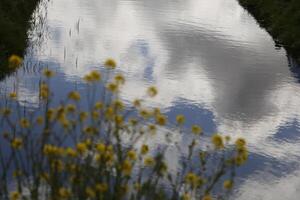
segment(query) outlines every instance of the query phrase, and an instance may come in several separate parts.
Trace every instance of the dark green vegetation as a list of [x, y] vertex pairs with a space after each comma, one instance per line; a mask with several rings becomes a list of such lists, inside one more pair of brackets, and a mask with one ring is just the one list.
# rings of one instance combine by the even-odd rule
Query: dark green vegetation
[[258, 21], [274, 38], [277, 43], [285, 47], [288, 52], [300, 62], [300, 0], [239, 0], [240, 4], [246, 8]]
[[27, 32], [30, 26], [30, 19], [35, 8], [39, 0], [0, 0], [0, 64], [0, 78], [4, 76], [9, 70], [6, 66], [7, 57], [12, 54], [16, 54], [22, 57], [25, 49], [27, 45]]

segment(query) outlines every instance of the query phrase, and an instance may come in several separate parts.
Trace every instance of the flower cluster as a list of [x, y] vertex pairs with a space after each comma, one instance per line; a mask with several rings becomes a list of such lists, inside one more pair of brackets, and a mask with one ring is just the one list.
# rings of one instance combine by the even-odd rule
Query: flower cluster
[[[81, 102], [82, 98], [80, 91], [69, 91], [64, 101], [57, 105], [51, 101], [56, 91], [51, 92], [50, 83], [55, 73], [47, 68], [44, 72], [44, 80], [40, 85], [39, 94], [41, 101], [41, 105], [38, 110], [19, 112], [18, 107], [10, 107], [13, 103], [18, 104], [18, 96], [13, 92], [8, 96], [9, 106], [2, 106], [1, 111], [0, 122], [1, 130], [7, 130], [2, 133], [0, 144], [0, 199], [20, 200], [25, 199], [51, 199], [55, 200], [80, 199], [98, 200], [107, 199], [194, 199], [209, 200], [214, 199], [215, 188], [223, 181], [223, 188], [217, 189], [219, 197], [226, 197], [233, 186], [235, 169], [247, 161], [248, 153], [245, 140], [241, 138], [231, 142], [230, 138], [217, 134], [212, 135], [211, 144], [200, 145], [204, 137], [208, 137], [199, 125], [192, 125], [188, 131], [185, 125], [185, 115], [178, 115], [173, 125], [159, 108], [149, 108], [143, 105], [144, 99], [135, 99], [131, 105], [126, 105], [119, 96], [125, 81], [123, 75], [113, 73], [118, 64], [112, 59], [108, 59], [104, 64], [103, 72], [95, 70], [83, 77], [88, 87], [87, 101], [88, 105], [84, 107]], [[165, 158], [170, 145], [164, 144], [159, 147], [151, 143], [147, 138], [156, 137], [158, 133], [167, 136], [171, 134], [189, 134], [191, 139], [190, 144], [186, 147], [175, 146], [179, 152], [178, 157], [179, 168], [175, 172], [169, 169], [168, 163]], [[156, 87], [150, 86], [145, 93], [148, 99], [157, 95], [158, 91]], [[11, 65], [20, 65], [21, 59], [14, 57], [10, 59]]]

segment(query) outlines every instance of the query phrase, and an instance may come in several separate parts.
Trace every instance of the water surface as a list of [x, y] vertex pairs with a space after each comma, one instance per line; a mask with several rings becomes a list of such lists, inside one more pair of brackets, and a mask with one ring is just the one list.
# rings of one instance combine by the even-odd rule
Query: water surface
[[[287, 199], [298, 199], [300, 188], [300, 72], [287, 57], [284, 49], [276, 49], [273, 40], [235, 0], [155, 0], [151, 1], [143, 0], [138, 1], [132, 0], [51, 0], [45, 9], [41, 9], [39, 14], [45, 17], [43, 25], [33, 28], [31, 42], [25, 62], [38, 63], [40, 67], [28, 67], [18, 72], [19, 81], [20, 103], [30, 107], [38, 106], [38, 95], [39, 69], [48, 66], [58, 72], [54, 84], [59, 96], [64, 96], [67, 91], [83, 85], [82, 78], [87, 72], [100, 66], [107, 57], [114, 57], [119, 64], [118, 69], [126, 75], [127, 81], [121, 97], [129, 101], [144, 95], [145, 88], [150, 85], [156, 85], [159, 89], [159, 95], [148, 105], [159, 105], [172, 121], [181, 112], [187, 116], [188, 125], [195, 123], [201, 124], [207, 133], [219, 132], [236, 137], [241, 136], [247, 139], [251, 153], [248, 165], [240, 171], [241, 176], [234, 199], [262, 199], [266, 200]], [[2, 91], [12, 91], [18, 76], [11, 76], [2, 81], [1, 86]]]

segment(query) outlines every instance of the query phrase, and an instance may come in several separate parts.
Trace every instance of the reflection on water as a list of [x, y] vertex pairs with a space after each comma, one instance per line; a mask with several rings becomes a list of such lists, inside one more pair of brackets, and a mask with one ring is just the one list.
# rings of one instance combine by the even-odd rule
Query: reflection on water
[[[54, 84], [59, 95], [63, 96], [66, 90], [82, 84], [81, 79], [85, 73], [98, 66], [108, 57], [114, 57], [120, 65], [119, 70], [126, 74], [128, 80], [122, 95], [125, 100], [131, 100], [144, 94], [144, 89], [151, 84], [157, 85], [161, 93], [151, 104], [159, 104], [172, 120], [177, 113], [184, 113], [191, 122], [203, 124], [204, 130], [210, 133], [217, 131], [236, 137], [241, 135], [248, 140], [251, 152], [249, 165], [240, 172], [244, 174], [235, 199], [282, 199], [281, 194], [286, 194], [285, 199], [297, 199], [299, 182], [300, 128], [300, 98], [299, 71], [287, 57], [284, 50], [276, 50], [270, 36], [258, 26], [254, 19], [233, 0], [188, 0], [184, 1], [156, 0], [152, 1], [114, 0], [109, 1], [55, 0], [49, 2], [46, 22], [49, 36], [34, 53], [28, 55], [26, 60], [54, 68], [58, 74]], [[30, 71], [21, 71], [17, 73], [22, 77], [19, 86], [22, 96], [21, 100], [31, 106], [36, 105], [39, 77]], [[13, 76], [3, 81], [1, 87], [9, 91], [17, 77]]]

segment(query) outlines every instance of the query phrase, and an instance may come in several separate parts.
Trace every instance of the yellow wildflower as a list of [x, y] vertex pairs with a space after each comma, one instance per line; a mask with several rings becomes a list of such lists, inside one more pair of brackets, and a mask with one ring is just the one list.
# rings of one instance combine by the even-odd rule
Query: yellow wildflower
[[96, 192], [90, 187], [86, 187], [85, 191], [87, 196], [90, 198], [95, 198], [96, 196]]
[[20, 121], [20, 126], [23, 128], [29, 128], [30, 124], [28, 120], [29, 119], [22, 118]]
[[177, 115], [176, 118], [176, 122], [180, 125], [182, 125], [185, 121], [185, 117], [182, 115]]
[[149, 118], [150, 116], [150, 112], [145, 109], [141, 109], [143, 110], [140, 110], [140, 115], [145, 119]]
[[99, 101], [97, 102], [96, 102], [94, 107], [96, 108], [94, 109], [101, 110], [103, 107], [103, 103]]
[[93, 81], [100, 81], [101, 80], [101, 76], [100, 72], [99, 72], [95, 70], [91, 72], [90, 75]]
[[100, 118], [100, 113], [96, 111], [92, 111], [91, 114], [92, 118], [95, 120], [96, 120]]
[[53, 77], [55, 73], [52, 71], [48, 69], [45, 69], [43, 73], [44, 76], [48, 78], [49, 78]]
[[119, 110], [120, 111], [124, 109], [124, 105], [122, 101], [118, 100], [115, 100], [113, 103], [115, 110]]
[[89, 82], [87, 83], [93, 82], [93, 76], [92, 78], [91, 74], [88, 74], [84, 76], [83, 79], [87, 82]]
[[133, 102], [133, 105], [136, 107], [140, 107], [141, 105], [141, 100], [137, 99], [136, 98]]
[[40, 97], [43, 99], [47, 99], [49, 96], [50, 91], [48, 85], [44, 83], [43, 82], [40, 86]]
[[118, 85], [114, 83], [110, 83], [107, 85], [107, 89], [112, 92], [114, 93], [118, 92]]
[[238, 138], [235, 143], [237, 148], [241, 148], [245, 146], [246, 144], [246, 143], [245, 139], [241, 138]]
[[9, 116], [11, 113], [11, 109], [7, 108], [4, 108], [2, 111], [3, 115], [5, 116]]
[[87, 119], [88, 115], [88, 113], [86, 112], [82, 112], [79, 114], [79, 118], [81, 122], [85, 121]]
[[223, 182], [223, 187], [228, 190], [230, 190], [232, 188], [233, 184], [234, 183], [230, 180], [227, 180]]
[[125, 79], [123, 75], [119, 74], [117, 74], [114, 79], [115, 79], [115, 82], [120, 85], [123, 85], [125, 83]]
[[191, 132], [197, 135], [202, 133], [203, 132], [202, 128], [196, 125], [193, 125], [191, 129], [193, 131]]
[[58, 194], [59, 192], [59, 197], [63, 199], [67, 199], [70, 198], [71, 194], [70, 190], [62, 187], [62, 188], [59, 189]]
[[199, 183], [199, 179], [200, 179], [197, 175], [191, 172], [189, 172], [185, 177], [185, 182], [188, 184], [192, 186], [192, 188], [196, 188], [197, 187]]
[[87, 147], [86, 143], [78, 143], [76, 146], [77, 151], [81, 154], [85, 153], [87, 151]]
[[105, 144], [101, 143], [98, 143], [96, 146], [96, 150], [100, 153], [104, 153], [106, 149], [106, 148]]
[[37, 116], [36, 122], [38, 125], [42, 125], [44, 121], [43, 117], [39, 116], [38, 118]]
[[13, 148], [17, 150], [21, 148], [23, 144], [23, 143], [22, 139], [18, 138], [14, 138], [11, 142], [12, 149]]
[[115, 117], [115, 121], [116, 125], [120, 127], [121, 126], [123, 125], [123, 116], [122, 115], [118, 115], [116, 116]]
[[214, 144], [215, 148], [219, 149], [224, 147], [223, 138], [218, 134], [214, 134], [211, 138], [211, 142]]
[[132, 160], [132, 161], [136, 160], [136, 156], [137, 158], [136, 153], [134, 150], [131, 150], [127, 152], [127, 155], [128, 159]]
[[149, 124], [148, 127], [149, 131], [151, 134], [155, 134], [157, 129], [155, 125], [151, 124]]
[[110, 107], [112, 106], [108, 107], [105, 113], [105, 117], [108, 119], [113, 119], [114, 115], [114, 111], [112, 107]]
[[148, 145], [143, 144], [141, 147], [141, 154], [144, 155], [148, 153], [149, 152], [149, 148]]
[[159, 125], [164, 126], [166, 124], [167, 120], [165, 116], [161, 114], [160, 114], [156, 116], [156, 123]]
[[72, 104], [68, 104], [66, 107], [67, 112], [72, 113], [74, 113], [76, 110], [76, 106]]
[[68, 98], [75, 101], [79, 101], [80, 99], [80, 95], [77, 91], [73, 91], [69, 93]]
[[144, 160], [144, 165], [147, 166], [153, 166], [155, 163], [155, 161], [152, 157], [148, 156], [150, 157], [146, 157]]
[[231, 137], [227, 135], [226, 137], [225, 135], [225, 141], [228, 142], [231, 140]]
[[110, 58], [106, 60], [104, 64], [105, 66], [106, 67], [110, 69], [115, 69], [116, 68], [116, 64], [115, 60], [114, 60]]
[[121, 167], [122, 171], [123, 174], [127, 176], [130, 176], [132, 169], [132, 164], [127, 160], [125, 160], [122, 165]]
[[105, 183], [98, 183], [98, 185], [97, 183], [95, 187], [97, 191], [102, 192], [106, 192], [108, 189], [108, 185]]
[[9, 94], [9, 97], [12, 99], [16, 99], [17, 97], [17, 96], [16, 92], [13, 92]]
[[156, 87], [152, 86], [148, 88], [147, 93], [150, 97], [152, 97], [156, 96], [158, 92]]
[[132, 126], [136, 126], [138, 122], [137, 119], [131, 118], [130, 117], [129, 122]]
[[67, 148], [66, 148], [65, 152], [67, 156], [72, 157], [76, 157], [77, 155], [77, 153], [73, 148], [69, 147]]
[[8, 60], [9, 64], [9, 67], [13, 69], [15, 69], [19, 67], [23, 61], [24, 60], [20, 57], [16, 55], [11, 55], [13, 56], [10, 56]]
[[188, 193], [184, 193], [182, 197], [182, 200], [190, 200], [191, 198], [191, 197]]
[[21, 195], [18, 191], [14, 191], [10, 193], [10, 200], [19, 200], [21, 196]]

